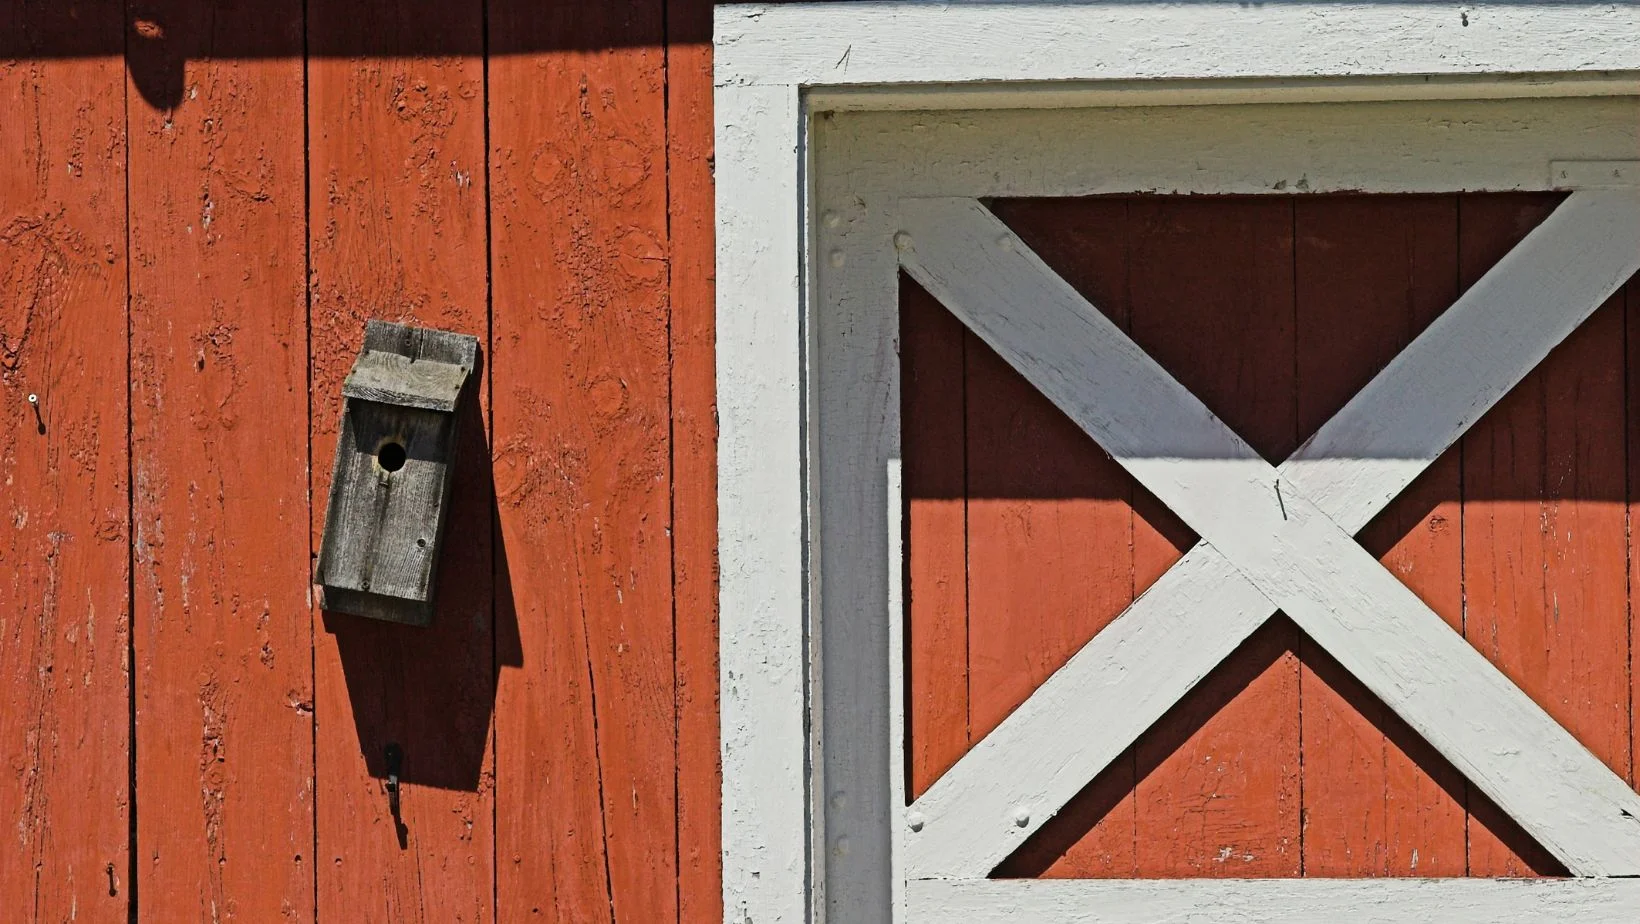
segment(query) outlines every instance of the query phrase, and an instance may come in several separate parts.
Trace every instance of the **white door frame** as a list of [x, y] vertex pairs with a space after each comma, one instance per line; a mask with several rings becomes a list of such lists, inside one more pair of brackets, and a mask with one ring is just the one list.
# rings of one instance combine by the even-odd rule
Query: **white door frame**
[[[726, 921], [889, 921], [938, 901], [940, 916], [975, 920], [1138, 921], [1211, 909], [1217, 921], [1289, 908], [1300, 918], [1372, 909], [1376, 920], [1487, 920], [1541, 907], [1569, 920], [1608, 920], [1640, 901], [1640, 880], [1595, 878], [1543, 885], [1490, 880], [994, 882], [917, 864], [906, 896], [907, 837], [932, 822], [904, 806], [900, 738], [898, 404], [895, 284], [900, 265], [925, 274], [903, 206], [908, 199], [1149, 191], [1238, 192], [1568, 189], [1634, 184], [1639, 139], [1640, 49], [1640, 8], [1630, 4], [1438, 7], [1311, 2], [1267, 4], [942, 4], [902, 2], [720, 7], [717, 14], [718, 364], [724, 881]], [[1574, 872], [1600, 877], [1615, 867], [1563, 846]]]

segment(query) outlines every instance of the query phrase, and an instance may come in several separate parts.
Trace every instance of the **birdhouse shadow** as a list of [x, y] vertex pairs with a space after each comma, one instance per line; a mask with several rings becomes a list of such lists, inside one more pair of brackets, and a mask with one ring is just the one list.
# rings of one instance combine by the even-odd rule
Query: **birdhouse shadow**
[[[462, 398], [450, 503], [438, 561], [432, 623], [426, 628], [375, 620], [327, 610], [322, 614], [325, 631], [333, 640], [340, 660], [359, 746], [370, 776], [385, 780], [395, 770], [400, 782], [460, 791], [477, 791], [481, 783], [501, 667], [521, 667], [522, 656], [506, 552], [500, 537], [486, 423], [478, 400], [486, 359], [481, 352], [475, 373]], [[389, 745], [397, 750], [389, 768]]]

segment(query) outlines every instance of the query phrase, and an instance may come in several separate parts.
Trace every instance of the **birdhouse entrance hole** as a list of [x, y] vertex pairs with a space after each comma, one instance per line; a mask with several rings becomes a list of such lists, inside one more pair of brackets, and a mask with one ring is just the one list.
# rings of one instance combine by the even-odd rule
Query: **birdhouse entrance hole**
[[381, 469], [389, 473], [398, 471], [405, 464], [407, 457], [406, 449], [402, 442], [395, 440], [390, 440], [381, 444], [377, 450], [376, 459], [377, 463]]

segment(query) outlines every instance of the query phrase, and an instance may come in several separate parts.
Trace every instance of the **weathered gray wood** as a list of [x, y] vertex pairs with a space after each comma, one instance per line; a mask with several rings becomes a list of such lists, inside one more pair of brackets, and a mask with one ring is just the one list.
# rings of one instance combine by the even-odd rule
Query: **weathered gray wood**
[[395, 353], [368, 351], [361, 356], [343, 384], [343, 397], [452, 413], [470, 368], [444, 362], [420, 361]]
[[367, 327], [364, 349], [343, 390], [345, 398], [325, 528], [316, 575], [326, 610], [423, 626], [431, 623], [438, 557], [449, 497], [461, 394], [477, 357], [477, 338], [373, 321]]
[[419, 360], [447, 363], [472, 369], [476, 366], [477, 342], [476, 337], [456, 333], [374, 320], [369, 320], [362, 349], [366, 352], [394, 353]]

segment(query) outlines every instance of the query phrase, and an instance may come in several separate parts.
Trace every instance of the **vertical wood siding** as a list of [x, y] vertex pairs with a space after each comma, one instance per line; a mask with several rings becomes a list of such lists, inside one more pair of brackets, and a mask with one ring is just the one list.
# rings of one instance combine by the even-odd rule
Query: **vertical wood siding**
[[[476, 0], [414, 6], [385, 0], [310, 0], [307, 13], [308, 87], [312, 497], [327, 498], [339, 416], [336, 394], [360, 347], [365, 319], [376, 317], [474, 334], [488, 348], [483, 6]], [[489, 429], [482, 392], [469, 406], [455, 461], [463, 476], [454, 484], [439, 583], [443, 588], [430, 631], [417, 633], [336, 614], [315, 613], [317, 916], [322, 921], [342, 917], [412, 922], [474, 922], [488, 919], [493, 898], [493, 801], [487, 733], [493, 696], [490, 517], [483, 436]], [[406, 782], [401, 823], [391, 816], [381, 782], [388, 742], [401, 745]], [[374, 42], [379, 54], [358, 58], [345, 52]], [[311, 546], [316, 549], [324, 521], [314, 509]], [[416, 54], [433, 46], [445, 54]]]
[[[1312, 434], [1457, 298], [1458, 203], [1454, 197], [1406, 197], [1301, 200], [1295, 203], [1295, 286], [1298, 305], [1297, 372], [1299, 430]], [[1317, 645], [1302, 639], [1301, 712], [1305, 801], [1304, 872], [1314, 876], [1461, 875], [1465, 869], [1464, 780]], [[1462, 627], [1460, 468], [1457, 455], [1449, 451], [1360, 533], [1362, 543], [1456, 630]]]
[[[492, 245], [494, 250], [495, 450], [501, 545], [507, 557], [524, 671], [502, 673], [496, 711], [498, 892], [503, 918], [596, 921], [675, 918], [675, 778], [652, 771], [674, 755], [668, 348], [668, 263], [664, 19], [661, 4], [632, 2], [554, 7], [509, 2], [491, 4]], [[579, 35], [586, 49], [541, 58], [515, 52], [565, 34]]]
[[[131, 522], [128, 351], [125, 73], [117, 56], [0, 61], [0, 321], [0, 393], [6, 430], [0, 451], [0, 773], [0, 906], [21, 920], [123, 922], [130, 899], [131, 747], [130, 562], [155, 537], [139, 531], [133, 552]], [[66, 5], [0, 5], [0, 32], [33, 50], [82, 39], [118, 47], [125, 17], [119, 2]], [[39, 417], [26, 399], [36, 394]]]
[[[1559, 195], [1452, 196], [1134, 197], [997, 202], [994, 209], [1029, 245], [1274, 464], [1279, 463], [1556, 206]], [[901, 308], [908, 533], [909, 790], [917, 795], [1146, 587], [1195, 539], [992, 351], [914, 284], [903, 282]], [[1279, 617], [1259, 632], [994, 873], [1002, 877], [1564, 876], [1560, 866], [1293, 624]], [[1636, 296], [1633, 282], [1597, 312], [1360, 535], [1364, 546], [1621, 776], [1633, 780], [1628, 508], [1633, 334], [1624, 319]]]
[[[132, 70], [171, 68], [184, 103], [156, 109], [132, 86], [123, 94], [130, 150], [129, 196], [131, 309], [132, 512], [138, 539], [134, 554], [135, 779], [137, 812], [136, 885], [144, 916], [152, 920], [194, 920], [209, 910], [250, 919], [303, 921], [312, 919], [314, 797], [312, 635], [308, 611], [307, 352], [301, 4], [290, 0], [237, 6], [213, 16], [195, 4], [166, 0], [134, 8], [143, 31], [163, 22], [188, 63], [158, 61], [140, 35]], [[288, 56], [213, 60], [213, 48], [245, 31], [262, 33]]]
[[[708, 0], [634, 0], [613, 4], [301, 0], [219, 6], [191, 0], [49, 4], [0, 0], [0, 393], [7, 429], [0, 450], [0, 692], [12, 706], [0, 711], [0, 918], [9, 921], [709, 921], [719, 919], [711, 24]], [[445, 327], [479, 337], [482, 375], [467, 409], [434, 628], [420, 631], [324, 612], [308, 592], [340, 412], [339, 389], [371, 317]], [[402, 814], [394, 818], [384, 788], [386, 744], [403, 749]], [[42, 434], [27, 394], [41, 396]]]
[[[190, 0], [0, 2], [0, 509], [0, 829], [0, 919], [31, 921], [719, 921], [718, 771], [710, 20], [708, 0], [530, 4], [512, 0], [289, 0], [221, 6]], [[1019, 234], [1274, 461], [1285, 455], [1553, 206], [1552, 196], [1165, 202], [1153, 199], [1000, 203]], [[903, 294], [910, 596], [910, 789], [918, 793], [1172, 564], [1195, 537], [924, 293], [908, 284]], [[1008, 876], [1525, 875], [1557, 872], [1546, 856], [1292, 626], [1278, 619], [998, 870]], [[1640, 565], [1628, 536], [1639, 291], [1631, 284], [1362, 534], [1366, 546], [1618, 772], [1633, 780], [1630, 584]], [[480, 338], [482, 374], [467, 411], [435, 627], [421, 632], [324, 613], [308, 593], [346, 374], [369, 316], [452, 328]], [[404, 810], [394, 818], [383, 787], [387, 743], [403, 749]]]

